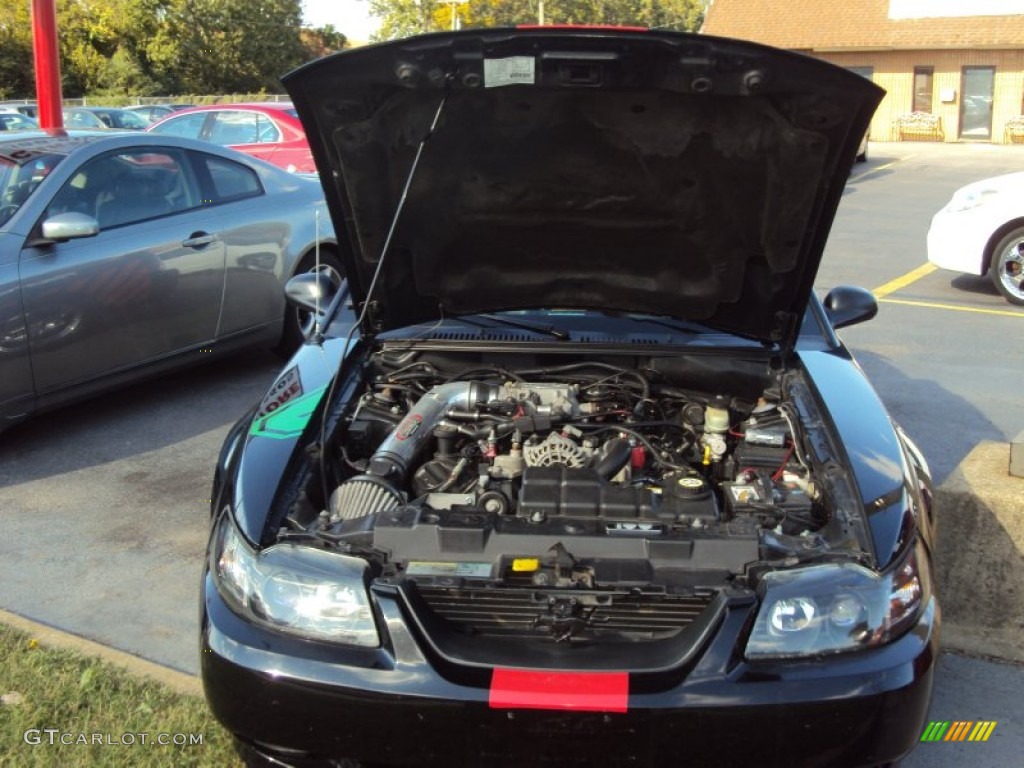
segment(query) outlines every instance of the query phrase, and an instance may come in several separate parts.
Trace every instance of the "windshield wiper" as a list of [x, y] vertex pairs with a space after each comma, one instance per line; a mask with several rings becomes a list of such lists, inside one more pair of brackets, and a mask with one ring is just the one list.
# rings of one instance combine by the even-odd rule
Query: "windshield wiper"
[[[569, 332], [554, 325], [528, 322], [491, 314], [479, 314], [475, 316], [508, 326], [545, 334], [549, 335], [561, 341], [567, 341], [571, 340], [571, 336]], [[472, 323], [471, 319], [467, 317], [461, 317], [460, 320]]]
[[627, 318], [635, 322], [657, 326], [684, 333], [721, 332], [716, 329], [708, 325], [692, 321], [678, 320], [664, 318], [646, 315], [628, 314], [622, 314], [616, 316]]
[[693, 334], [711, 333], [716, 334], [722, 334], [756, 342], [760, 341], [755, 335], [729, 330], [694, 321], [678, 320], [647, 315], [627, 314], [619, 314], [614, 316], [627, 318], [635, 322], [662, 327], [682, 333]]

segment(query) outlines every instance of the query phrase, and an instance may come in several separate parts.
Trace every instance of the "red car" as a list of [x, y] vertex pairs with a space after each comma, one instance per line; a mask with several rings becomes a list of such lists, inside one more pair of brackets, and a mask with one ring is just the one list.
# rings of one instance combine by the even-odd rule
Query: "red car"
[[204, 140], [223, 146], [227, 146], [252, 156], [257, 157], [289, 171], [303, 173], [315, 173], [316, 169], [304, 131], [290, 102], [259, 102], [200, 106], [177, 111], [145, 129], [152, 133]]

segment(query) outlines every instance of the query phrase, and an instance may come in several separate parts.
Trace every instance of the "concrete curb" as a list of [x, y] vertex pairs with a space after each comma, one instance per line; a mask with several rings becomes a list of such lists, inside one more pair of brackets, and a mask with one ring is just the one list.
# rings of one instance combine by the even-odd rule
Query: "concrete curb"
[[201, 682], [199, 678], [158, 664], [70, 633], [65, 632], [0, 609], [0, 622], [28, 634], [41, 644], [50, 647], [70, 650], [102, 659], [133, 674], [151, 679], [164, 685], [179, 693], [201, 697], [203, 693]]
[[938, 519], [938, 543], [936, 557], [938, 599], [942, 610], [941, 640], [942, 646], [974, 656], [985, 656], [1024, 663], [1024, 479], [1009, 475], [1010, 448], [1008, 444], [986, 442], [978, 444], [934, 494]]

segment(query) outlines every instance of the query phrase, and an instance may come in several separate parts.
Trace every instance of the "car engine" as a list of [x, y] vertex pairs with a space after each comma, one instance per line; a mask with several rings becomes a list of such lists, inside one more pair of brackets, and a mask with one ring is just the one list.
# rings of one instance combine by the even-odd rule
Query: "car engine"
[[[345, 482], [330, 496], [331, 522], [361, 517], [402, 502], [402, 491], [431, 510], [470, 509], [542, 522], [554, 516], [593, 518], [622, 523], [655, 522], [698, 529], [744, 514], [804, 530], [820, 527], [811, 477], [793, 458], [792, 419], [780, 403], [767, 400], [742, 406], [745, 417], [734, 426], [735, 405], [725, 396], [665, 402], [634, 396], [627, 389], [578, 381], [557, 383], [516, 381], [499, 384], [471, 381], [435, 386], [409, 406], [405, 415], [366, 462], [365, 473]], [[364, 398], [354, 423], [395, 412], [394, 391], [386, 387]]]
[[[773, 371], [759, 358], [736, 370], [710, 368], [690, 381], [691, 361], [648, 358], [628, 366], [602, 361], [536, 365], [473, 364], [446, 354], [394, 359], [381, 351], [363, 368], [363, 391], [347, 401], [321, 457], [323, 491], [306, 493], [280, 528], [279, 540], [310, 538], [370, 561], [376, 582], [434, 598], [429, 614], [462, 613], [501, 590], [502, 598], [524, 601], [520, 623], [502, 613], [494, 628], [542, 629], [563, 640], [584, 631], [573, 622], [592, 600], [611, 600], [624, 610], [659, 613], [643, 600], [709, 600], [725, 588], [749, 589], [758, 570], [826, 553], [850, 542], [848, 476], [833, 455], [809, 390], [798, 373]], [[735, 394], [691, 386], [719, 379], [733, 381]]]

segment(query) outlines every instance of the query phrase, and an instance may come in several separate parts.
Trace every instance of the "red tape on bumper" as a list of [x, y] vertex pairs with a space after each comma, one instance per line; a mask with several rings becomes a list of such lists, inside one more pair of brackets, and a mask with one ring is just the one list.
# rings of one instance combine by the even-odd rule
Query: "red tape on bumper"
[[489, 706], [493, 708], [516, 709], [539, 709], [614, 712], [628, 712], [628, 673], [573, 673], [513, 670], [496, 668], [493, 673], [489, 696]]

